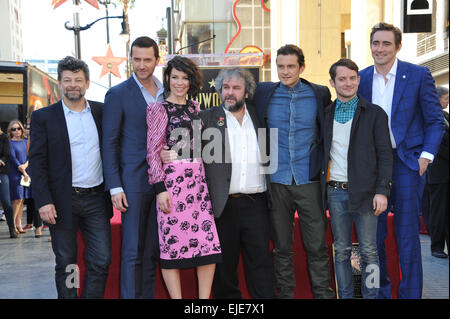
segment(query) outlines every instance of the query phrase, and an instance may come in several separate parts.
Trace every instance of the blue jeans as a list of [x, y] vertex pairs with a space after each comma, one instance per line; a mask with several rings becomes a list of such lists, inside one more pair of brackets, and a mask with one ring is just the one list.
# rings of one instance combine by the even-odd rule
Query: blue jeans
[[338, 287], [339, 298], [343, 299], [354, 298], [354, 293], [353, 278], [351, 262], [353, 221], [355, 221], [359, 245], [361, 260], [361, 286], [363, 298], [374, 299], [378, 297], [379, 281], [379, 264], [376, 240], [377, 228], [377, 216], [372, 212], [353, 212], [349, 211], [349, 198], [348, 191], [330, 186], [328, 186], [327, 191], [331, 225], [334, 239], [335, 255], [335, 270]]
[[77, 232], [81, 230], [86, 246], [85, 254], [86, 268], [86, 272], [84, 280], [83, 298], [92, 299], [102, 299], [104, 295], [109, 268], [111, 261], [111, 232], [110, 221], [105, 212], [105, 201], [104, 192], [79, 195], [72, 193], [72, 229], [64, 229], [51, 226], [50, 231], [52, 239], [52, 246], [55, 256], [56, 265], [55, 270], [55, 280], [59, 299], [77, 298], [77, 290], [71, 279], [75, 273], [72, 267], [77, 264], [78, 249]]
[[11, 204], [10, 193], [9, 182], [9, 178], [7, 174], [0, 174], [0, 201], [4, 210], [5, 216], [7, 220], [7, 223], [10, 228], [14, 229], [14, 221], [13, 212]]

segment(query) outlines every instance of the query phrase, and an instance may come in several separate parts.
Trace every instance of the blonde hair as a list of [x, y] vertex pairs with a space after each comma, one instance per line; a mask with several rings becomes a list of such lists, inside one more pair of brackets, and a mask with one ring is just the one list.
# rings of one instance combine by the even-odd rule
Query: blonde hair
[[7, 134], [9, 139], [12, 139], [13, 137], [11, 129], [14, 124], [18, 124], [21, 129], [22, 133], [21, 134], [21, 139], [25, 138], [25, 130], [23, 125], [20, 120], [12, 120], [9, 124], [7, 130], [8, 134]]

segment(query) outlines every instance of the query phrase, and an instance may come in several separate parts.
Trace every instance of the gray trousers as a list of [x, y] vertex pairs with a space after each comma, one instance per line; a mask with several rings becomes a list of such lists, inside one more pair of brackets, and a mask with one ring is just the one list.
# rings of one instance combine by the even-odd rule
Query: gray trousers
[[322, 206], [321, 197], [320, 183], [315, 182], [301, 185], [284, 185], [276, 183], [271, 183], [270, 188], [272, 204], [270, 215], [274, 248], [273, 253], [277, 293], [276, 297], [280, 299], [293, 299], [296, 285], [294, 270], [293, 235], [295, 210], [298, 212], [303, 242], [307, 255], [309, 272], [314, 298], [334, 298], [334, 293], [329, 286], [330, 282], [330, 274], [329, 259], [325, 236], [327, 227], [327, 219]]

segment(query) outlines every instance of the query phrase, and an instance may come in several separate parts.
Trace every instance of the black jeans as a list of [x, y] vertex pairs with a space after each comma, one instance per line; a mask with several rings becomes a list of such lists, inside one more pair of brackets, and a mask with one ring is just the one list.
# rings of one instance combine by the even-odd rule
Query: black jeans
[[266, 195], [262, 193], [248, 197], [235, 198], [229, 197], [221, 217], [216, 219], [216, 223], [222, 251], [222, 263], [217, 263], [213, 285], [214, 297], [218, 299], [242, 299], [238, 281], [238, 265], [240, 256], [242, 252], [248, 289], [252, 297], [258, 299], [274, 298], [274, 278], [272, 256], [270, 249], [270, 230]]
[[86, 266], [86, 274], [84, 280], [83, 298], [104, 298], [104, 294], [109, 268], [111, 261], [111, 230], [110, 221], [105, 212], [105, 203], [104, 192], [100, 191], [101, 192], [82, 195], [72, 192], [72, 216], [73, 220], [72, 229], [61, 229], [50, 227], [50, 231], [52, 239], [52, 246], [56, 261], [55, 274], [55, 280], [59, 299], [72, 298], [77, 298], [76, 280], [74, 268], [77, 263], [77, 233], [80, 228], [86, 245], [86, 252], [85, 256]]
[[315, 298], [334, 298], [334, 293], [329, 286], [330, 282], [330, 275], [329, 258], [326, 243], [326, 237], [327, 221], [325, 213], [322, 207], [320, 183], [315, 182], [301, 185], [284, 185], [276, 183], [271, 184], [272, 207], [270, 214], [273, 236], [274, 249], [273, 251], [277, 293], [276, 297], [280, 299], [293, 299], [296, 286], [294, 270], [293, 235], [295, 210], [298, 212], [304, 246], [307, 254], [308, 264], [308, 271], [310, 276], [312, 289]]

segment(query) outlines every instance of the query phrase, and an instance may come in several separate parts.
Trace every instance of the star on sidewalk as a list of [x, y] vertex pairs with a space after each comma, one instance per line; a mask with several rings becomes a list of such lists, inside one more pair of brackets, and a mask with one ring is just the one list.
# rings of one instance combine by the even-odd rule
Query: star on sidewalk
[[104, 76], [105, 74], [110, 73], [114, 74], [116, 77], [121, 78], [120, 73], [118, 66], [125, 61], [126, 61], [126, 57], [116, 57], [114, 56], [110, 46], [108, 43], [108, 46], [106, 56], [100, 56], [92, 57], [92, 59], [100, 65], [102, 65], [102, 70], [100, 76], [100, 78]]

